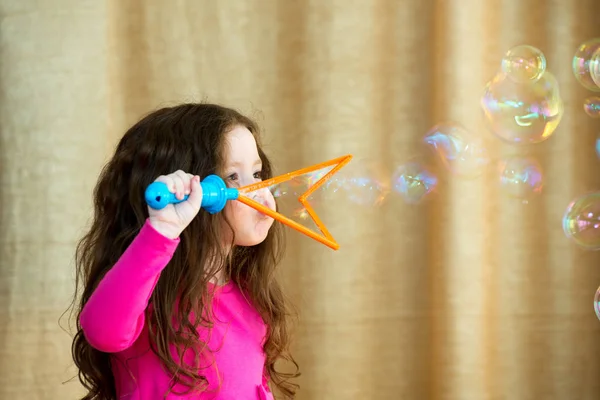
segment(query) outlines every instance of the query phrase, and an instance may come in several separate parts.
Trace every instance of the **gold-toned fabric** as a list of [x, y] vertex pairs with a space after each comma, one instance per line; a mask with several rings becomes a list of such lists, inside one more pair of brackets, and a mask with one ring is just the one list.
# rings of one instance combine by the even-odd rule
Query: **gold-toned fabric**
[[[570, 62], [580, 42], [600, 36], [600, 3], [596, 0], [341, 1], [204, 1], [78, 0], [44, 1], [0, 0], [0, 399], [72, 399], [83, 392], [74, 377], [69, 334], [60, 329], [59, 318], [73, 295], [73, 249], [90, 216], [91, 192], [101, 167], [128, 126], [151, 109], [186, 101], [211, 101], [233, 106], [256, 118], [264, 129], [263, 142], [280, 173], [350, 153], [358, 159], [378, 159], [389, 169], [416, 156], [427, 156], [421, 137], [434, 123], [455, 120], [486, 139], [494, 162], [509, 154], [535, 155], [547, 176], [543, 194], [526, 205], [508, 198], [499, 190], [497, 170], [491, 169], [478, 179], [445, 179], [432, 199], [412, 207], [393, 194], [379, 207], [353, 208], [326, 204], [322, 217], [342, 247], [336, 252], [290, 230], [288, 252], [280, 272], [299, 311], [293, 351], [303, 371], [298, 399], [590, 400], [600, 398], [600, 326], [591, 304], [600, 280], [600, 254], [577, 249], [562, 233], [561, 218], [569, 202], [579, 194], [600, 189], [599, 161], [593, 148], [600, 124], [583, 113], [582, 103], [589, 93], [574, 79]], [[494, 76], [504, 52], [519, 43], [540, 47], [559, 82], [565, 105], [564, 117], [553, 137], [538, 145], [518, 148], [502, 143], [485, 130], [479, 100], [486, 82]]]

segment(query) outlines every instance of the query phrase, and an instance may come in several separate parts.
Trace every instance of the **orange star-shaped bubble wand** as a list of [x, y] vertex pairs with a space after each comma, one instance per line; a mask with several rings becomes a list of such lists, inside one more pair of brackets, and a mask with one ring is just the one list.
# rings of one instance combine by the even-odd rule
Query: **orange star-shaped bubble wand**
[[[308, 197], [320, 187], [352, 159], [352, 155], [347, 155], [332, 160], [321, 163], [279, 176], [254, 184], [239, 188], [238, 191], [242, 196], [237, 197], [237, 200], [306, 235], [322, 243], [335, 250], [339, 249], [339, 245], [327, 229], [308, 201]], [[298, 199], [321, 232], [320, 234], [273, 210], [243, 195], [261, 189], [288, 181], [302, 175], [334, 165], [332, 169], [306, 190]]]

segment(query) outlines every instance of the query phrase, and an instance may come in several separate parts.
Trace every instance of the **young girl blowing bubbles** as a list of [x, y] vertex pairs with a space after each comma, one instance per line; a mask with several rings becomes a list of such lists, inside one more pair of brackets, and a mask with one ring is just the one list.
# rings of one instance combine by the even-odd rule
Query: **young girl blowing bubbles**
[[[297, 387], [288, 379], [299, 376], [297, 366], [289, 352], [288, 311], [282, 290], [275, 278], [275, 269], [282, 256], [281, 227], [270, 218], [236, 201], [229, 201], [222, 212], [212, 214], [200, 209], [203, 194], [199, 178], [212, 174], [219, 174], [230, 187], [240, 187], [272, 177], [271, 164], [256, 141], [258, 130], [255, 122], [231, 109], [212, 104], [186, 104], [154, 111], [130, 128], [121, 140], [112, 159], [103, 170], [94, 192], [94, 218], [90, 229], [77, 246], [77, 288], [84, 286], [78, 308], [77, 332], [72, 345], [73, 358], [79, 370], [79, 378], [88, 391], [83, 400], [223, 399], [242, 400], [273, 399], [268, 383], [272, 383], [288, 398], [293, 398]], [[157, 210], [147, 207], [144, 197], [145, 188], [154, 181], [164, 182], [179, 200], [189, 195], [186, 201]], [[287, 374], [274, 370], [277, 359], [286, 359], [296, 365], [296, 374]], [[275, 201], [268, 190], [263, 190], [255, 199], [275, 210]]]

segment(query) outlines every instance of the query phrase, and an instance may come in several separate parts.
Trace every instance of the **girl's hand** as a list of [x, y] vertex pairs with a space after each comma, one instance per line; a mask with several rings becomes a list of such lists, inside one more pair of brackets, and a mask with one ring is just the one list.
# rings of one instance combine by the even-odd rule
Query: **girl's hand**
[[161, 182], [166, 184], [170, 192], [175, 194], [177, 199], [182, 200], [185, 195], [189, 195], [188, 200], [175, 204], [169, 204], [161, 210], [155, 210], [148, 206], [149, 221], [153, 228], [166, 237], [173, 239], [178, 238], [181, 233], [199, 212], [203, 195], [199, 177], [179, 170], [168, 175], [161, 175], [154, 181]]

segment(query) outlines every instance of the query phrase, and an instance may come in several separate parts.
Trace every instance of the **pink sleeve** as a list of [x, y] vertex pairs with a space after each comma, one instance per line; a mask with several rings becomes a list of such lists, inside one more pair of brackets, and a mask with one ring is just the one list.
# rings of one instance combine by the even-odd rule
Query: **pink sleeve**
[[101, 351], [112, 353], [124, 350], [132, 345], [139, 336], [143, 328], [145, 321], [144, 312], [161, 273], [171, 259], [179, 243], [179, 239], [172, 240], [163, 236], [158, 232], [146, 221], [139, 233], [117, 262], [104, 277], [83, 308], [80, 318], [82, 330], [88, 342], [95, 348]]

